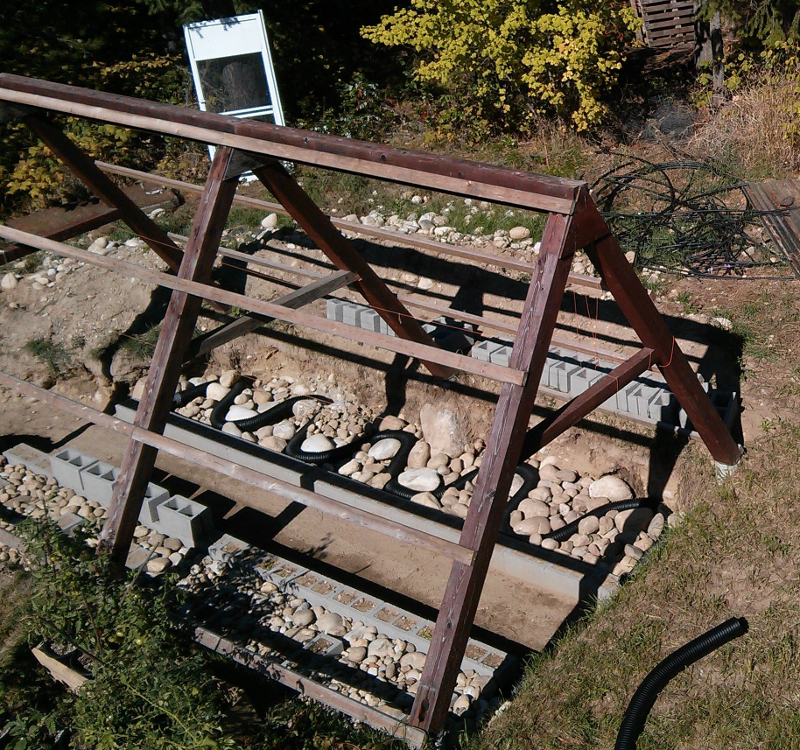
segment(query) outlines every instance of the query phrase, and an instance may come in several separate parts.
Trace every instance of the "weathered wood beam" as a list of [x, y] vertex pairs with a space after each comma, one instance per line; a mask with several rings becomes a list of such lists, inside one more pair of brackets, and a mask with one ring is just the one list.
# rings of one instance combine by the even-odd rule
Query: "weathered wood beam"
[[[134, 420], [135, 426], [158, 433], [163, 432], [171, 407], [186, 349], [190, 343], [203, 298], [175, 290], [170, 300], [148, 374], [145, 389]], [[217, 250], [238, 182], [238, 178], [224, 179], [232, 154], [229, 148], [219, 148], [216, 153], [178, 272], [178, 279], [205, 282], [209, 282]], [[120, 568], [124, 565], [134, 533], [148, 481], [156, 460], [157, 450], [142, 442], [131, 439], [123, 457], [107, 520], [101, 532], [99, 550], [109, 550], [113, 560]]]
[[[206, 354], [214, 349], [251, 332], [275, 319], [273, 318], [257, 315], [242, 317], [194, 339], [187, 350], [186, 361]], [[348, 271], [336, 271], [328, 276], [293, 291], [275, 300], [274, 304], [293, 309], [298, 309], [343, 287], [356, 281], [358, 277], [355, 273]]]
[[97, 167], [93, 159], [76, 146], [60, 129], [41, 116], [29, 115], [23, 120], [60, 160], [103, 202], [117, 209], [121, 217], [140, 238], [175, 271], [180, 266], [182, 251], [153, 220], [148, 217], [126, 194]]
[[[354, 271], [360, 279], [352, 285], [378, 313], [399, 338], [428, 346], [435, 346], [434, 342], [370, 266], [343, 235], [332, 225], [330, 220], [277, 161], [255, 169], [253, 173], [290, 213], [298, 224], [338, 269]], [[453, 370], [437, 361], [422, 359], [425, 365], [434, 376], [447, 379], [454, 374]]]
[[474, 566], [453, 563], [410, 717], [410, 723], [432, 733], [440, 731], [443, 727], [504, 513], [512, 479], [520, 454], [575, 250], [572, 219], [551, 213], [546, 226], [538, 261], [525, 303], [511, 359], [513, 366], [528, 372], [528, 380], [522, 387], [506, 384], [501, 389], [491, 430], [460, 539], [460, 544], [477, 552]]
[[[121, 213], [118, 208], [100, 205], [89, 215], [82, 215], [76, 220], [46, 231], [43, 236], [56, 241], [64, 241], [94, 230], [121, 218]], [[11, 244], [0, 251], [0, 265], [21, 259], [37, 251], [37, 248], [16, 244]]]
[[[367, 237], [375, 238], [440, 254], [460, 258], [474, 262], [526, 273], [530, 273], [534, 263], [507, 256], [500, 256], [482, 252], [470, 247], [452, 245], [423, 237], [402, 233], [389, 229], [369, 226], [356, 222], [330, 217], [331, 223], [338, 229]], [[103, 162], [98, 161], [97, 165], [106, 172], [143, 181], [175, 188], [179, 190], [198, 192], [202, 190], [201, 186]], [[236, 194], [235, 203], [288, 216], [289, 212], [281, 204]], [[601, 279], [584, 274], [569, 273], [569, 283], [596, 289], [605, 289]]]
[[311, 314], [208, 285], [161, 273], [135, 263], [92, 253], [0, 225], [0, 237], [28, 244], [53, 253], [78, 259], [90, 265], [121, 273], [133, 278], [231, 306], [236, 306], [251, 312], [290, 322], [328, 334], [333, 334], [355, 341], [424, 360], [438, 361], [446, 367], [461, 370], [502, 382], [521, 384], [528, 378], [525, 372], [450, 352], [435, 346], [430, 346], [366, 330]]
[[[629, 263], [615, 238], [608, 233], [595, 244], [586, 245], [585, 251], [598, 271], [604, 279], [616, 302], [645, 347], [655, 351], [654, 360], [675, 396], [716, 461], [729, 467], [738, 463], [742, 453], [700, 384], [680, 347]], [[600, 217], [597, 209], [591, 201], [585, 209], [589, 219]]]
[[193, 140], [206, 144], [225, 146], [257, 154], [490, 201], [545, 212], [572, 214], [578, 192], [586, 183], [503, 167], [393, 147], [223, 115], [117, 95], [0, 72], [0, 100]]
[[654, 362], [654, 350], [643, 348], [624, 363], [592, 384], [587, 390], [570, 401], [557, 411], [542, 421], [528, 432], [522, 450], [522, 455], [529, 456], [548, 444], [565, 431], [576, 424], [630, 382], [647, 370]]
[[[0, 385], [27, 395], [85, 421], [127, 436], [137, 442], [196, 465], [205, 467], [255, 488], [266, 491], [292, 502], [296, 502], [375, 532], [444, 557], [470, 564], [475, 553], [458, 544], [337, 501], [261, 473], [253, 469], [182, 443], [158, 433], [136, 426], [0, 371]], [[262, 509], [255, 499], [245, 499], [241, 505]]]

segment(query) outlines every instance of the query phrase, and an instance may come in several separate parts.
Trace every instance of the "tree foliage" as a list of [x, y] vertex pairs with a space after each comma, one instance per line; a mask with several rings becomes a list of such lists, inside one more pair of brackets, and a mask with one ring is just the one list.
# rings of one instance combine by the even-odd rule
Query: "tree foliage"
[[374, 42], [390, 46], [409, 46], [421, 55], [414, 73], [419, 80], [438, 84], [456, 93], [457, 105], [469, 109], [474, 117], [518, 127], [538, 114], [554, 114], [568, 119], [579, 131], [600, 123], [608, 111], [602, 97], [613, 87], [625, 58], [625, 49], [639, 23], [631, 7], [613, 0], [568, 0], [561, 4], [546, 0], [411, 0], [411, 7], [400, 8], [375, 25], [362, 28], [363, 35]]

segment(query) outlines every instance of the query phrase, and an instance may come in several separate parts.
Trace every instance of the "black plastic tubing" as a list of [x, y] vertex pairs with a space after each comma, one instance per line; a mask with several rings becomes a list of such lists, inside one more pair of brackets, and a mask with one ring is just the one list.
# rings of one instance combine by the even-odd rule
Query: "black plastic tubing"
[[746, 633], [748, 629], [747, 619], [742, 618], [732, 618], [686, 644], [674, 652], [657, 665], [646, 677], [634, 694], [623, 718], [615, 745], [615, 750], [636, 750], [637, 740], [643, 729], [647, 718], [659, 694], [673, 677], [690, 665], [732, 640]]

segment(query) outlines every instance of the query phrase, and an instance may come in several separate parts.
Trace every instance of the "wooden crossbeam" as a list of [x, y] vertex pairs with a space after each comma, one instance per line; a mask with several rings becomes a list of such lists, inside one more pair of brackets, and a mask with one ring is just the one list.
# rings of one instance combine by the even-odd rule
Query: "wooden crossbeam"
[[[101, 205], [91, 206], [91, 210], [81, 212], [78, 218], [60, 226], [46, 230], [43, 236], [56, 241], [62, 241], [70, 239], [108, 224], [121, 218], [122, 215], [118, 208]], [[21, 259], [37, 251], [34, 247], [14, 244], [6, 247], [0, 251], [0, 265]]]
[[236, 306], [254, 313], [289, 322], [328, 334], [338, 335], [348, 339], [423, 360], [437, 361], [449, 368], [460, 370], [499, 381], [520, 384], [526, 382], [527, 374], [522, 371], [447, 351], [437, 347], [397, 338], [330, 320], [322, 317], [204, 284], [158, 272], [138, 264], [89, 252], [0, 225], [0, 237], [25, 243], [61, 255], [78, 259], [88, 264], [168, 288], [226, 305]]
[[527, 434], [522, 451], [523, 456], [532, 455], [593, 411], [630, 382], [650, 368], [654, 361], [654, 350], [643, 348], [624, 363], [596, 381], [583, 393], [571, 400], [560, 409], [535, 426]]
[[[360, 279], [352, 285], [386, 322], [399, 338], [427, 346], [435, 346], [434, 342], [386, 285], [341, 233], [332, 225], [330, 220], [302, 189], [280, 163], [273, 162], [252, 171], [266, 188], [276, 197], [308, 235], [337, 268], [355, 272]], [[454, 370], [435, 360], [421, 360], [433, 375], [446, 379], [454, 374]]]
[[512, 365], [528, 372], [527, 384], [518, 386], [505, 384], [501, 389], [493, 423], [460, 539], [460, 544], [475, 551], [476, 557], [473, 566], [453, 563], [410, 718], [411, 724], [427, 731], [436, 731], [443, 726], [475, 615], [494, 546], [499, 532], [509, 492], [538, 388], [575, 250], [572, 219], [552, 214], [546, 225], [538, 264], [528, 292], [511, 358]]
[[477, 198], [502, 204], [546, 212], [573, 213], [578, 193], [585, 183], [525, 171], [399, 148], [239, 118], [117, 95], [0, 72], [0, 101], [74, 115], [210, 144], [225, 146], [256, 154]]
[[[236, 480], [286, 499], [411, 545], [419, 547], [441, 556], [468, 564], [472, 562], [474, 553], [458, 544], [332, 499], [261, 473], [251, 468], [187, 445], [156, 432], [138, 427], [58, 394], [26, 382], [0, 370], [0, 385], [16, 390], [82, 420], [127, 436], [132, 440], [199, 466], [205, 467]], [[256, 499], [245, 499], [241, 504], [250, 507], [261, 508]]]
[[153, 220], [148, 217], [126, 194], [97, 167], [93, 159], [76, 146], [63, 132], [43, 117], [36, 115], [27, 115], [24, 121], [60, 160], [103, 202], [119, 211], [120, 216], [139, 237], [174, 270], [177, 270], [182, 258], [182, 251]]
[[[189, 360], [205, 354], [235, 339], [245, 335], [270, 322], [275, 319], [268, 316], [255, 315], [242, 317], [215, 330], [194, 339], [189, 346], [185, 359]], [[331, 274], [293, 291], [275, 300], [274, 304], [293, 309], [297, 309], [356, 281], [358, 277], [354, 272], [342, 270]]]
[[[174, 290], [170, 300], [148, 374], [145, 389], [134, 420], [135, 426], [153, 432], [162, 433], [170, 411], [186, 349], [192, 337], [202, 302], [201, 297]], [[178, 272], [178, 279], [209, 282], [217, 250], [238, 182], [238, 178], [224, 179], [232, 154], [229, 148], [219, 148], [216, 153]], [[119, 477], [115, 485], [108, 517], [100, 535], [100, 548], [109, 550], [114, 561], [121, 568], [125, 563], [151, 472], [155, 464], [157, 450], [145, 443], [131, 439], [122, 460]]]
[[[420, 236], [402, 233], [389, 229], [369, 226], [353, 221], [330, 217], [331, 223], [338, 229], [367, 237], [375, 238], [440, 254], [464, 259], [476, 263], [514, 270], [524, 273], [530, 273], [533, 263], [512, 257], [495, 255], [479, 251], [471, 247], [452, 245]], [[198, 192], [202, 191], [202, 186], [104, 162], [97, 161], [97, 166], [106, 172], [150, 183], [173, 187], [179, 190]], [[289, 212], [279, 203], [237, 194], [234, 200], [236, 203], [288, 216]], [[596, 289], [605, 289], [601, 279], [584, 274], [570, 273], [569, 278], [570, 283]]]

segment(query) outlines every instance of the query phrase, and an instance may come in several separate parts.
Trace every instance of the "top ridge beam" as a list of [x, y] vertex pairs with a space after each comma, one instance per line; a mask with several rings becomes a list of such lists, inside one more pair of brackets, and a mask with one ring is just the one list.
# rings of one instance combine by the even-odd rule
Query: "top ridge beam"
[[574, 212], [578, 193], [586, 183], [378, 144], [190, 109], [0, 72], [0, 101], [47, 110], [232, 148], [272, 157], [458, 195], [480, 199], [525, 209], [569, 215]]

